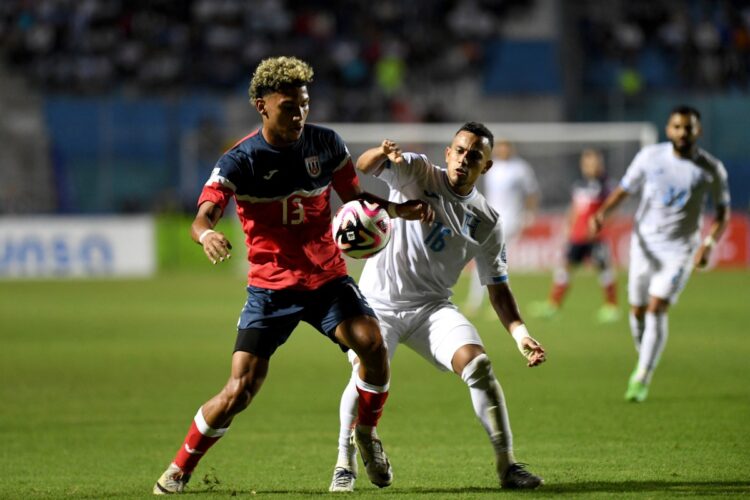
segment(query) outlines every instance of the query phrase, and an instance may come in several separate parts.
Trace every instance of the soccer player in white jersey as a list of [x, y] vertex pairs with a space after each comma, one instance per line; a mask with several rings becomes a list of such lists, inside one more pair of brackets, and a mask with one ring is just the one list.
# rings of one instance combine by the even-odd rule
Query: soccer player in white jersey
[[[650, 383], [668, 337], [667, 312], [685, 286], [694, 266], [705, 267], [711, 252], [728, 224], [730, 212], [727, 174], [722, 162], [697, 146], [696, 142], [701, 133], [700, 113], [689, 106], [679, 106], [672, 110], [666, 128], [667, 142], [644, 147], [632, 161], [620, 183], [590, 220], [591, 233], [599, 232], [607, 215], [629, 195], [641, 191], [641, 201], [636, 213], [631, 239], [628, 293], [631, 306], [630, 325], [638, 356], [638, 363], [630, 378], [625, 396], [627, 401], [642, 402], [647, 398]], [[705, 239], [700, 239], [701, 219], [707, 195], [711, 197], [715, 210], [715, 218]]]
[[[509, 141], [504, 139], [498, 141], [493, 148], [493, 168], [487, 172], [484, 178], [484, 186], [483, 193], [490, 206], [499, 213], [502, 219], [504, 236], [506, 243], [514, 242], [520, 235], [525, 227], [529, 226], [532, 222], [539, 204], [539, 188], [536, 176], [533, 169], [528, 162], [518, 155], [515, 146]], [[472, 273], [468, 295], [465, 301], [464, 309], [467, 314], [473, 315], [481, 309], [485, 295], [481, 281], [477, 273]]]
[[[502, 324], [510, 333], [531, 368], [545, 362], [545, 352], [541, 345], [528, 334], [509, 286], [502, 227], [499, 217], [475, 187], [478, 178], [492, 166], [491, 153], [493, 138], [491, 133], [482, 123], [470, 122], [463, 125], [454, 137], [445, 154], [447, 169], [434, 166], [424, 154], [402, 153], [397, 143], [385, 139], [380, 146], [368, 150], [359, 157], [356, 167], [362, 172], [376, 175], [390, 186], [390, 202], [419, 197], [430, 203], [435, 215], [433, 222], [405, 224], [399, 219], [393, 220], [392, 240], [383, 251], [367, 261], [358, 285], [380, 320], [383, 335], [391, 360], [400, 342], [404, 343], [441, 370], [453, 371], [467, 383], [476, 414], [488, 434], [496, 455], [496, 469], [502, 487], [530, 489], [542, 484], [542, 479], [526, 470], [514, 459], [511, 432], [503, 392], [495, 376], [478, 332], [450, 300], [451, 291], [465, 265], [475, 257], [482, 284], [487, 285], [491, 302]], [[353, 491], [357, 470], [356, 455], [351, 436], [356, 422], [358, 394], [352, 377], [342, 396], [340, 410], [339, 456], [329, 491]], [[355, 354], [350, 354], [355, 375], [359, 361]]]

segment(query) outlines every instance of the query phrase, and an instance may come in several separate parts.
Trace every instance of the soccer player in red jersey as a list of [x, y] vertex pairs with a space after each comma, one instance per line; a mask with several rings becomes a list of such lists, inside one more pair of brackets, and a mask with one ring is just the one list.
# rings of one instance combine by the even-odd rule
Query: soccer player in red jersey
[[611, 190], [607, 180], [603, 158], [599, 150], [587, 149], [581, 153], [580, 166], [583, 179], [573, 184], [571, 205], [568, 212], [568, 241], [564, 262], [554, 273], [553, 285], [547, 302], [532, 303], [531, 314], [540, 317], [550, 317], [555, 315], [561, 306], [570, 286], [570, 275], [572, 270], [587, 260], [591, 260], [598, 270], [605, 303], [598, 311], [597, 316], [600, 322], [612, 322], [620, 318], [617, 302], [615, 275], [611, 261], [609, 248], [599, 235], [592, 237], [589, 232], [588, 220], [602, 205]]
[[300, 321], [306, 321], [344, 350], [352, 349], [362, 361], [356, 384], [360, 395], [356, 439], [371, 481], [382, 488], [392, 482], [392, 469], [375, 430], [389, 391], [389, 362], [376, 317], [347, 271], [344, 261], [330, 234], [332, 188], [344, 202], [360, 197], [385, 204], [391, 217], [430, 221], [433, 215], [427, 203], [416, 200], [394, 205], [361, 190], [347, 146], [335, 131], [306, 123], [310, 101], [307, 88], [314, 74], [309, 64], [293, 57], [280, 57], [263, 60], [255, 70], [249, 87], [250, 101], [262, 117], [262, 128], [240, 141], [219, 159], [198, 200], [198, 211], [191, 228], [191, 235], [214, 265], [229, 258], [232, 246], [225, 236], [214, 229], [230, 199], [234, 198], [245, 235], [249, 262], [248, 298], [240, 315], [229, 380], [221, 391], [199, 408], [187, 434], [174, 459], [153, 487], [154, 494], [181, 493], [198, 463], [211, 446], [224, 435], [235, 416], [248, 406], [265, 381], [272, 353], [287, 340]]

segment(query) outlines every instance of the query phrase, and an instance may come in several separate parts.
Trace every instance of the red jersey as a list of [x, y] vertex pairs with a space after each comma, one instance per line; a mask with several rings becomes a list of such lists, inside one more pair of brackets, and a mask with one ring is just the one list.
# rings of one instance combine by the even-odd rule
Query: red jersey
[[344, 199], [352, 198], [358, 189], [358, 179], [347, 148], [340, 136], [332, 130], [314, 125], [305, 125], [302, 135], [297, 143], [283, 149], [268, 144], [258, 130], [243, 139], [219, 159], [203, 189], [197, 205], [209, 200], [224, 209], [231, 198], [235, 199], [239, 218], [246, 236], [247, 256], [250, 266], [247, 283], [261, 288], [313, 290], [332, 279], [347, 275], [346, 265], [332, 237], [330, 229], [331, 213], [330, 199], [332, 187]]
[[569, 239], [571, 243], [579, 244], [598, 240], [598, 238], [592, 239], [589, 234], [588, 221], [591, 216], [601, 207], [611, 190], [605, 178], [584, 180], [574, 183], [572, 190], [572, 201], [573, 221], [570, 232]]

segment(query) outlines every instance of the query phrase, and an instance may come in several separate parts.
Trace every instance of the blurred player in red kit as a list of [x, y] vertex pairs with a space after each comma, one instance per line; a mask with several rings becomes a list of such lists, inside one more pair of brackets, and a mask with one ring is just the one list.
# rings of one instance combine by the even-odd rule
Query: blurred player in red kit
[[263, 60], [254, 72], [249, 88], [250, 102], [262, 117], [262, 128], [242, 139], [219, 159], [203, 189], [191, 230], [192, 238], [215, 265], [229, 258], [232, 246], [223, 233], [214, 230], [231, 198], [235, 200], [245, 236], [250, 266], [246, 302], [240, 314], [229, 379], [223, 389], [199, 408], [190, 428], [175, 457], [153, 487], [153, 494], [181, 493], [198, 463], [211, 446], [226, 433], [235, 416], [249, 405], [262, 386], [268, 372], [270, 357], [289, 337], [301, 320], [310, 324], [344, 350], [352, 349], [362, 361], [356, 384], [360, 397], [356, 440], [372, 481], [381, 487], [391, 484], [392, 469], [375, 430], [388, 394], [390, 366], [375, 314], [350, 276], [330, 233], [331, 207], [331, 188], [346, 202], [359, 197], [386, 204], [390, 216], [429, 221], [432, 213], [427, 203], [416, 201], [394, 204], [362, 192], [347, 148], [340, 136], [330, 129], [306, 123], [310, 101], [307, 88], [314, 74], [309, 64], [291, 56]]
[[599, 272], [599, 279], [604, 295], [605, 304], [598, 310], [597, 317], [600, 322], [616, 322], [620, 316], [617, 306], [617, 296], [615, 274], [611, 261], [609, 246], [599, 235], [592, 237], [589, 231], [588, 220], [602, 205], [612, 188], [607, 179], [603, 158], [599, 150], [587, 149], [582, 152], [580, 159], [580, 168], [583, 178], [574, 184], [572, 190], [572, 201], [567, 215], [568, 241], [563, 264], [555, 270], [552, 289], [547, 301], [532, 304], [531, 313], [538, 317], [552, 317], [558, 312], [570, 287], [570, 275], [573, 269], [586, 261], [592, 262]]

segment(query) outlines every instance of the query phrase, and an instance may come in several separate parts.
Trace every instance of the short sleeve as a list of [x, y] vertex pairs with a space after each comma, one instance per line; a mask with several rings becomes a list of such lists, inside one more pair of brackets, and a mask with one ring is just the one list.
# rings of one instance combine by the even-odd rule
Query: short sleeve
[[526, 196], [532, 195], [538, 193], [539, 189], [538, 182], [536, 176], [532, 167], [527, 163], [524, 164], [523, 186], [524, 192]]
[[485, 241], [480, 244], [479, 251], [475, 257], [477, 267], [477, 271], [482, 285], [496, 284], [508, 281], [508, 272], [506, 248], [503, 234], [501, 218], [498, 218], [497, 223]]
[[204, 186], [197, 204], [199, 206], [204, 202], [209, 201], [221, 207], [222, 212], [236, 191], [240, 175], [239, 161], [240, 161], [238, 153], [234, 150], [226, 153], [219, 159]]
[[645, 179], [645, 168], [646, 164], [645, 153], [642, 149], [635, 157], [629, 166], [620, 182], [620, 185], [627, 193], [632, 194], [640, 190]]
[[402, 154], [403, 162], [398, 164], [388, 161], [386, 161], [382, 169], [376, 175], [394, 189], [401, 190], [402, 187], [415, 181], [420, 181], [426, 179], [429, 169], [434, 168], [427, 157], [421, 154], [407, 152]]
[[717, 161], [716, 171], [713, 177], [710, 190], [712, 200], [715, 206], [730, 206], [730, 195], [728, 183], [728, 175], [723, 163]]

